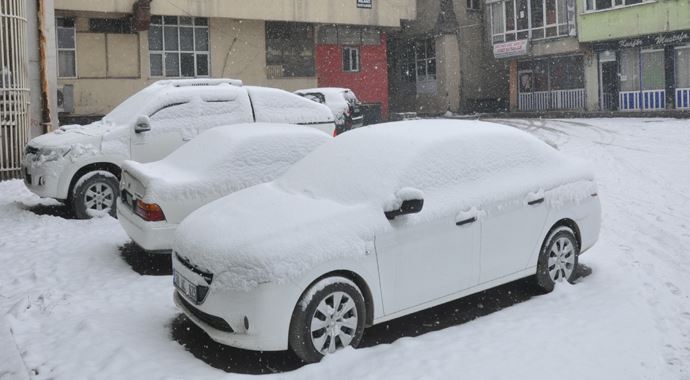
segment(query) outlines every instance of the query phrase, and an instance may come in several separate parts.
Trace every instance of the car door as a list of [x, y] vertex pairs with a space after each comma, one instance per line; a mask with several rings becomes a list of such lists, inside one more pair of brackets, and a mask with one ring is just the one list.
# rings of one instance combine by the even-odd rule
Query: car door
[[183, 101], [163, 105], [149, 115], [150, 130], [138, 133], [132, 131], [131, 148], [132, 159], [139, 162], [149, 162], [159, 160], [166, 156], [186, 141], [193, 137], [190, 133], [190, 126], [195, 125], [198, 114], [198, 102]]
[[[468, 213], [460, 213], [456, 216], [449, 216], [425, 223], [415, 223], [414, 219], [422, 217], [421, 213], [397, 218], [391, 222], [392, 231], [376, 238], [375, 242], [384, 307], [384, 313], [390, 314], [420, 305], [476, 285], [479, 278], [479, 251], [480, 229], [476, 216]], [[434, 200], [425, 200], [425, 205]]]
[[523, 199], [506, 200], [487, 207], [490, 211], [482, 220], [481, 259], [481, 282], [492, 281], [526, 269], [530, 258], [535, 251], [539, 249], [543, 238], [542, 233], [548, 212], [548, 208], [544, 200], [543, 191], [536, 191], [525, 195]]

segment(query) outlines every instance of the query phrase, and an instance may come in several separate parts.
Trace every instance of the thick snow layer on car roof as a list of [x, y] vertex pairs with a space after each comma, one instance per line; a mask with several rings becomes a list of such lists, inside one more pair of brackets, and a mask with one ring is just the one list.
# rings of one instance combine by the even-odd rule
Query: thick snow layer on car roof
[[288, 123], [297, 123], [301, 124], [331, 122], [335, 120], [332, 112], [328, 107], [297, 95], [283, 90], [273, 88], [263, 87], [245, 86], [249, 93], [257, 122]]
[[237, 190], [274, 179], [307, 154], [322, 144], [333, 139], [328, 135], [311, 127], [283, 124], [251, 123], [217, 127], [207, 131], [159, 161], [145, 164], [129, 161], [124, 162], [123, 169], [141, 181], [146, 188], [145, 201], [217, 198]]
[[[337, 143], [317, 151], [289, 170], [278, 182], [289, 191], [302, 192], [347, 203], [370, 201], [385, 202], [397, 191], [405, 187], [419, 188], [426, 193], [433, 191], [445, 191], [451, 187], [461, 186], [474, 188], [483, 187], [480, 191], [470, 193], [475, 203], [484, 203], [508, 195], [521, 187], [521, 183], [539, 183], [542, 187], [551, 188], [581, 178], [592, 179], [592, 173], [580, 163], [572, 161], [550, 146], [526, 133], [510, 127], [477, 121], [418, 120], [383, 124], [356, 130], [339, 137]], [[338, 177], [331, 181], [322, 180], [330, 177]]]
[[[592, 173], [586, 165], [571, 160], [538, 139], [510, 127], [475, 121], [431, 121], [427, 120], [384, 124], [355, 130], [319, 148], [296, 164], [277, 180], [232, 194], [201, 208], [184, 220], [176, 235], [174, 249], [200, 267], [220, 274], [212, 285], [241, 289], [249, 289], [263, 282], [287, 281], [326, 261], [364, 255], [374, 236], [389, 231], [395, 226], [413, 225], [444, 217], [466, 218], [467, 210], [482, 210], [475, 215], [480, 218], [496, 210], [520, 206], [542, 195], [551, 206], [558, 207], [568, 202], [580, 202], [596, 191]], [[387, 221], [383, 210], [398, 207], [403, 200], [424, 196], [424, 207], [419, 214]]]

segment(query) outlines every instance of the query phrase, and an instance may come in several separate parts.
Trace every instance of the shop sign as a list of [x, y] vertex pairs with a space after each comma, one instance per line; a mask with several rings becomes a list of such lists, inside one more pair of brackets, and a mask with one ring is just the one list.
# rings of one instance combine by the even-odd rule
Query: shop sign
[[680, 44], [690, 42], [690, 31], [681, 31], [679, 32], [665, 33], [625, 39], [619, 40], [616, 42], [611, 42], [596, 44], [594, 49], [601, 50], [605, 50], [618, 48], [622, 49], [633, 48], [657, 45], [658, 46]]
[[525, 55], [529, 52], [529, 40], [520, 40], [516, 41], [512, 41], [503, 43], [494, 44], [493, 48], [494, 58], [504, 58], [520, 56]]
[[371, 9], [372, 7], [373, 0], [357, 0], [357, 8], [360, 8]]

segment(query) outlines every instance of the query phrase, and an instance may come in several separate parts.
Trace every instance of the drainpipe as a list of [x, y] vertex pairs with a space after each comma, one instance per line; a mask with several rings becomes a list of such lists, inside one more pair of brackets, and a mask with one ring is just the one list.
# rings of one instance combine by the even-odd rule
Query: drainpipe
[[43, 129], [43, 133], [49, 133], [52, 129], [52, 125], [49, 93], [50, 89], [48, 78], [48, 69], [46, 53], [47, 49], [45, 14], [45, 0], [37, 0], [38, 36], [39, 34], [39, 57], [41, 92], [41, 105], [42, 103], [41, 124]]

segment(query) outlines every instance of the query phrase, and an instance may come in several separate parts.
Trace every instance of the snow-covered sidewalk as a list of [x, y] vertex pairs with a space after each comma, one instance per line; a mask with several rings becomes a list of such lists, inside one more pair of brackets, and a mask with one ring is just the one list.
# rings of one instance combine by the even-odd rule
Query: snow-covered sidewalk
[[[581, 259], [595, 271], [575, 286], [562, 286], [549, 295], [538, 296], [473, 321], [426, 334], [358, 350], [347, 349], [319, 363], [272, 376], [294, 379], [328, 378], [409, 379], [524, 379], [690, 379], [690, 249], [690, 122], [686, 120], [652, 119], [597, 119], [541, 120], [497, 120], [532, 132], [567, 153], [593, 161], [599, 185], [604, 221], [600, 242]], [[191, 354], [173, 338], [172, 327], [179, 313], [173, 305], [171, 276], [142, 276], [122, 259], [119, 248], [129, 240], [115, 219], [107, 218], [82, 221], [31, 212], [38, 203], [50, 203], [32, 196], [20, 181], [0, 182], [0, 319], [5, 318], [7, 331], [0, 333], [1, 347], [15, 347], [33, 379], [233, 379], [246, 376], [217, 370]], [[0, 378], [16, 379], [7, 373], [19, 364], [0, 361]], [[216, 353], [233, 361], [232, 351]]]

